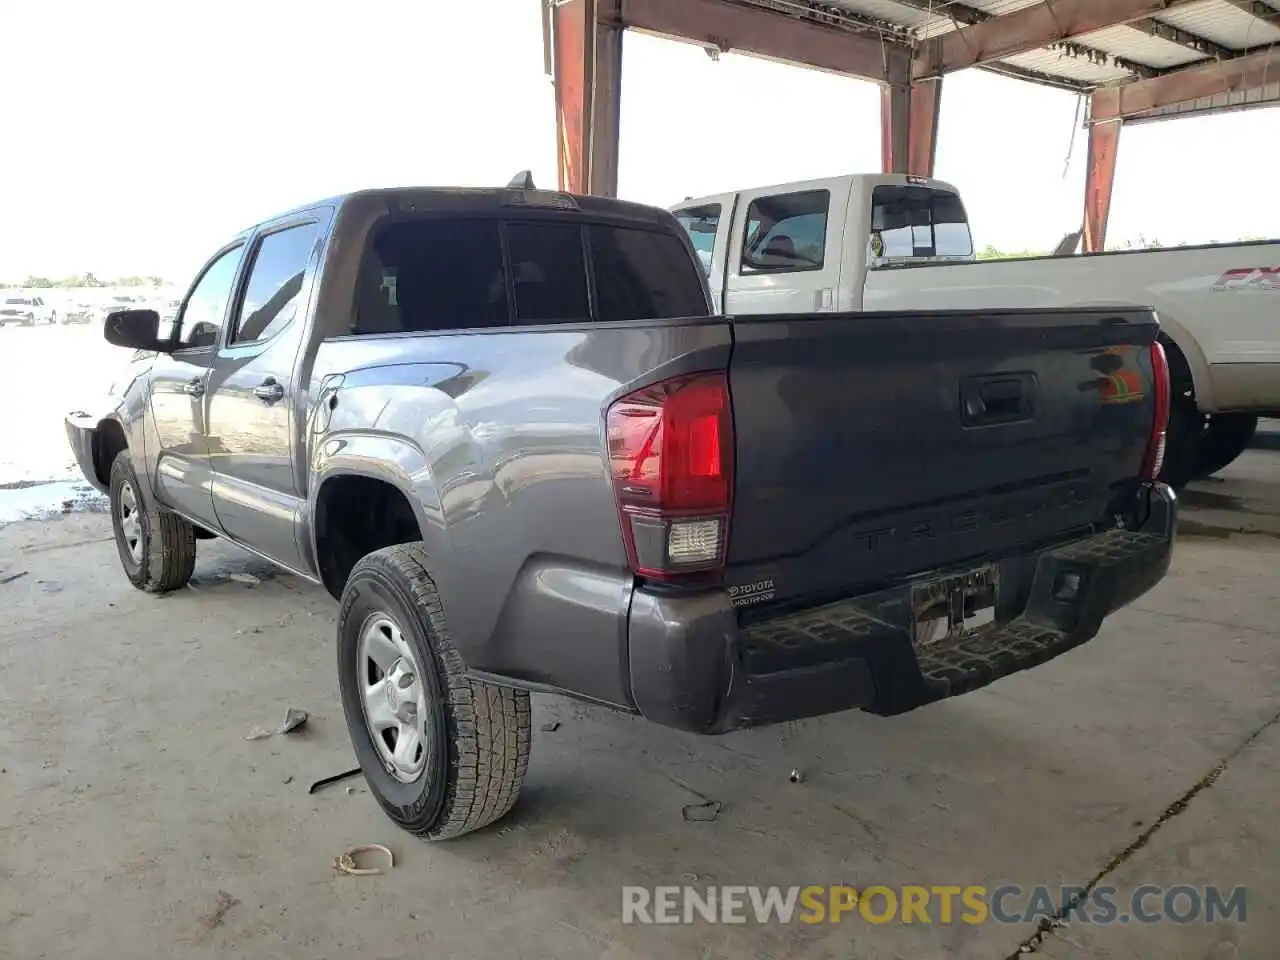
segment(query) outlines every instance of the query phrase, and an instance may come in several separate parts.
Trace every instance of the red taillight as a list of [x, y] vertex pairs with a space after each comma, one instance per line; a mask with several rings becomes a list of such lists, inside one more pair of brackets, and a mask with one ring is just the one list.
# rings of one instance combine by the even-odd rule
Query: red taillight
[[1154, 386], [1154, 416], [1151, 433], [1144, 458], [1141, 479], [1148, 481], [1155, 481], [1161, 472], [1166, 448], [1168, 422], [1170, 413], [1171, 393], [1170, 376], [1167, 358], [1162, 344], [1157, 341], [1152, 343], [1150, 352]]
[[729, 531], [734, 441], [728, 384], [724, 373], [703, 373], [664, 381], [621, 398], [609, 407], [605, 418], [614, 491], [628, 561], [635, 574], [662, 579], [723, 568]]

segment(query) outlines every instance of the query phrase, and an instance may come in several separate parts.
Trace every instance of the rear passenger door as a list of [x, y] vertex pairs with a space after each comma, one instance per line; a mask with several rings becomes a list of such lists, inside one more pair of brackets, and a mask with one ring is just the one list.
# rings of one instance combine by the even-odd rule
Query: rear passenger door
[[208, 431], [214, 507], [224, 532], [287, 567], [299, 570], [303, 565], [297, 534], [305, 497], [301, 434], [307, 413], [305, 392], [297, 390], [298, 359], [306, 334], [305, 318], [314, 280], [323, 223], [306, 218], [272, 225], [253, 240], [245, 273], [209, 382]]
[[728, 259], [724, 312], [728, 314], [805, 313], [835, 310], [840, 276], [842, 226], [848, 199], [848, 180], [813, 181], [793, 190], [774, 187], [740, 193], [726, 255]]

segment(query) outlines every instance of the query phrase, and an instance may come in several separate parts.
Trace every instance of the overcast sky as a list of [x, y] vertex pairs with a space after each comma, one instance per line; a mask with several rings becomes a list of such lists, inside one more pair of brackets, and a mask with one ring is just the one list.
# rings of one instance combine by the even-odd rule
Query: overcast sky
[[[552, 91], [542, 71], [539, 0], [486, 0], [482, 5], [422, 0], [362, 0], [361, 4], [234, 0], [197, 7], [166, 0], [0, 2], [0, 35], [4, 35], [5, 104], [0, 134], [0, 276], [159, 273], [181, 282], [226, 236], [281, 209], [357, 187], [403, 184], [502, 184], [520, 168], [532, 168], [538, 185], [555, 185]], [[625, 198], [668, 205], [686, 196], [845, 172], [876, 171], [879, 164], [879, 96], [872, 84], [733, 55], [714, 63], [697, 47], [630, 34], [625, 39], [620, 191]], [[1078, 102], [1073, 95], [969, 70], [945, 80], [937, 173], [963, 191], [978, 246], [1045, 249], [1080, 223], [1086, 136], [1076, 129], [1073, 158], [1064, 176]], [[1274, 109], [1130, 127], [1122, 137], [1109, 241], [1156, 236], [1165, 244], [1280, 234], [1280, 192], [1264, 188], [1280, 146], [1280, 110]]]

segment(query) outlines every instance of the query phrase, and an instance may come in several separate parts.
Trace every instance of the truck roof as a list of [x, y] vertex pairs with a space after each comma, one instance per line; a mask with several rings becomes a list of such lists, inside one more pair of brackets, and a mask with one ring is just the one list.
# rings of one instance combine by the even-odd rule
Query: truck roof
[[335, 212], [345, 208], [383, 208], [389, 213], [456, 213], [542, 211], [577, 212], [588, 217], [627, 221], [668, 232], [679, 231], [679, 226], [667, 211], [659, 208], [617, 199], [515, 187], [492, 188], [450, 187], [430, 187], [422, 186], [366, 189], [333, 196], [295, 207], [252, 225], [240, 233], [246, 235], [277, 220], [293, 217], [311, 210], [329, 209]]
[[[749, 188], [752, 192], [787, 193], [797, 192], [825, 182], [844, 181], [858, 185], [864, 190], [871, 190], [878, 186], [922, 186], [959, 195], [957, 188], [951, 184], [937, 179], [904, 174], [857, 173], [764, 186], [753, 186]], [[688, 197], [672, 206], [673, 210], [697, 205], [741, 192], [741, 188], [699, 197]]]

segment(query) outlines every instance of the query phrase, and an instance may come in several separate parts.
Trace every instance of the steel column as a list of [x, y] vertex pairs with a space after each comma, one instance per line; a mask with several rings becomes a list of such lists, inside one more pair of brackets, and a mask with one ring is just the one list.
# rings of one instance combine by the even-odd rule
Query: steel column
[[557, 0], [550, 5], [550, 24], [557, 125], [557, 168], [559, 189], [574, 193], [616, 196], [623, 27], [614, 20], [601, 23], [599, 6], [612, 7], [610, 0]]
[[1084, 212], [1083, 248], [1085, 253], [1101, 252], [1104, 246], [1115, 172], [1122, 121], [1114, 120], [1090, 125], [1089, 133]]
[[936, 154], [937, 128], [940, 106], [942, 79], [938, 78], [909, 84], [884, 84], [881, 88], [882, 171], [888, 173], [907, 173], [919, 176], [932, 176]]

